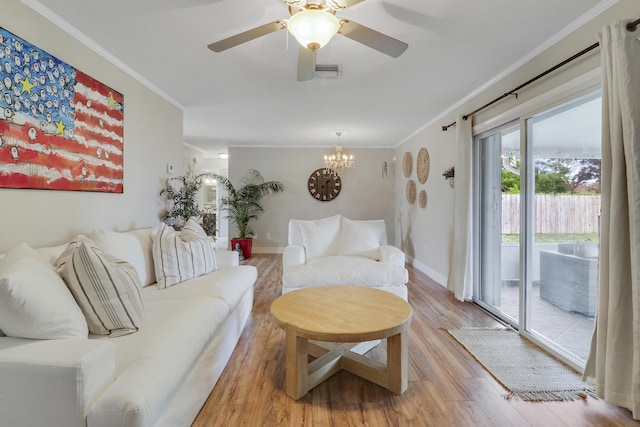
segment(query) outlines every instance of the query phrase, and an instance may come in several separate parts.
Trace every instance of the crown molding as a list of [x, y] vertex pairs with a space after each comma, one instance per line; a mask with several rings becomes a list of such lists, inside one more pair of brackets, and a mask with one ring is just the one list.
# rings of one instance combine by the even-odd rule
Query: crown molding
[[140, 83], [182, 111], [186, 110], [185, 106], [163, 91], [113, 55], [93, 40], [74, 27], [69, 23], [37, 0], [21, 0], [21, 2], [35, 11], [96, 53]]

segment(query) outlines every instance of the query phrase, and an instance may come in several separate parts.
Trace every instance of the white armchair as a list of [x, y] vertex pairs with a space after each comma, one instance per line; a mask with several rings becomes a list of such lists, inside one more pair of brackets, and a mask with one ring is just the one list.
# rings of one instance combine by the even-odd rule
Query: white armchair
[[338, 215], [327, 218], [309, 221], [291, 219], [289, 225], [289, 244], [283, 254], [283, 284], [282, 293], [305, 287], [342, 284], [366, 286], [392, 292], [407, 301], [407, 292], [408, 272], [405, 267], [405, 255], [400, 249], [387, 244], [386, 226], [383, 220], [361, 221], [351, 220]]

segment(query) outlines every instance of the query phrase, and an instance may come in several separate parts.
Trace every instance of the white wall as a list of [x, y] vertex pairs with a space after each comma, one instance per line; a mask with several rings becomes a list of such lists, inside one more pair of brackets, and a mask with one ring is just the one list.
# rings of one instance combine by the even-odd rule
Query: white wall
[[[386, 221], [389, 242], [394, 242], [395, 238], [393, 225], [395, 196], [394, 194], [395, 170], [393, 149], [370, 149], [345, 147], [343, 151], [354, 155], [356, 164], [353, 170], [342, 176], [342, 190], [337, 198], [329, 202], [321, 202], [314, 199], [309, 193], [307, 185], [309, 177], [313, 171], [323, 166], [322, 161], [325, 154], [333, 151], [333, 146], [323, 148], [229, 148], [229, 178], [236, 186], [246, 171], [251, 168], [259, 170], [266, 180], [277, 180], [284, 184], [285, 192], [268, 196], [263, 199], [264, 213], [253, 226], [258, 235], [253, 244], [257, 251], [271, 251], [287, 246], [287, 232], [289, 219], [313, 219], [322, 218], [339, 213], [351, 219], [382, 219]], [[388, 173], [386, 178], [382, 176], [382, 162], [388, 163]], [[230, 227], [230, 238], [233, 233], [234, 226]], [[271, 235], [270, 239], [265, 238], [267, 233]]]
[[[454, 190], [442, 175], [444, 171], [454, 165], [454, 154], [452, 132], [442, 136], [441, 127], [431, 126], [397, 149], [396, 153], [398, 167], [396, 169], [396, 210], [395, 225], [396, 245], [402, 249], [410, 259], [417, 261], [417, 266], [436, 281], [442, 282], [448, 271], [451, 238], [453, 230], [452, 225]], [[416, 160], [419, 150], [424, 147], [428, 150], [430, 159], [430, 173], [424, 185], [419, 183], [416, 172]], [[406, 197], [406, 186], [409, 179], [416, 181], [418, 193], [424, 189], [427, 194], [427, 204], [425, 208], [419, 207], [418, 201], [410, 205]], [[409, 178], [405, 178], [402, 169], [402, 158], [407, 151], [413, 155], [413, 167]]]
[[177, 108], [67, 34], [59, 28], [17, 0], [4, 0], [0, 17], [0, 26], [54, 55], [118, 91], [124, 94], [125, 119], [124, 128], [124, 194], [118, 194], [41, 190], [0, 189], [0, 252], [4, 252], [23, 241], [35, 246], [65, 243], [78, 232], [89, 232], [95, 228], [122, 230], [157, 225], [162, 204], [158, 194], [162, 177], [166, 177], [166, 163], [174, 163], [176, 175], [182, 173], [182, 112]]
[[[498, 79], [487, 87], [425, 127], [396, 149], [396, 157], [401, 161], [404, 152], [410, 151], [415, 158], [420, 147], [427, 147], [431, 156], [431, 173], [426, 185], [428, 196], [428, 205], [424, 210], [408, 204], [404, 195], [405, 179], [399, 166], [396, 171], [396, 244], [405, 250], [419, 268], [442, 284], [446, 284], [448, 274], [451, 243], [454, 192], [441, 175], [443, 171], [454, 164], [455, 154], [455, 127], [444, 133], [440, 127], [456, 120], [457, 114], [466, 114], [481, 106], [585, 48], [596, 42], [596, 35], [604, 25], [620, 19], [629, 20], [640, 18], [640, 0], [621, 0], [620, 1], [512, 72]], [[518, 92], [518, 99], [510, 97], [474, 117], [474, 125], [488, 120], [561, 84], [599, 67], [599, 49], [528, 87]], [[473, 64], [469, 64], [469, 71], [473, 71]]]

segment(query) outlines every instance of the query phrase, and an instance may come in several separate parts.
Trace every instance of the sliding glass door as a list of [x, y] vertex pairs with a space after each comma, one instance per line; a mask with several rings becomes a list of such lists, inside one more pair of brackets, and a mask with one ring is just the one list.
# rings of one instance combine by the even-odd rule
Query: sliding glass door
[[587, 358], [597, 302], [599, 217], [600, 209], [600, 93], [596, 92], [568, 101], [476, 137], [477, 179], [476, 251], [478, 283], [475, 296], [477, 303], [509, 323], [534, 340], [556, 352], [575, 366], [583, 366]]
[[[520, 129], [517, 123], [493, 131], [478, 138], [477, 151], [479, 162], [480, 178], [478, 187], [479, 199], [479, 224], [478, 255], [480, 280], [476, 295], [478, 301], [488, 310], [515, 325], [519, 324], [520, 301], [519, 292], [520, 276], [519, 215], [519, 193], [512, 191], [513, 183], [519, 180]], [[506, 201], [502, 195], [511, 191], [513, 197]], [[511, 171], [515, 178], [504, 173], [505, 169]]]

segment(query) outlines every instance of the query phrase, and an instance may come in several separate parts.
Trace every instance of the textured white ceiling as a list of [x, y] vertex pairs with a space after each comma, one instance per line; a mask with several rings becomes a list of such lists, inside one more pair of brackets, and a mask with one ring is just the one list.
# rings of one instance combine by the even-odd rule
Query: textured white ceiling
[[330, 146], [336, 142], [335, 131], [343, 131], [342, 144], [348, 147], [393, 147], [471, 92], [507, 69], [604, 1], [596, 0], [367, 0], [337, 14], [408, 43], [410, 47], [401, 57], [394, 59], [339, 35], [318, 52], [317, 63], [342, 65], [342, 79], [318, 78], [305, 82], [296, 81], [298, 45], [285, 29], [218, 54], [207, 50], [207, 44], [269, 22], [288, 17], [286, 5], [276, 0], [22, 0], [45, 14], [53, 13], [100, 46], [184, 108], [184, 141], [217, 154], [219, 146]]

